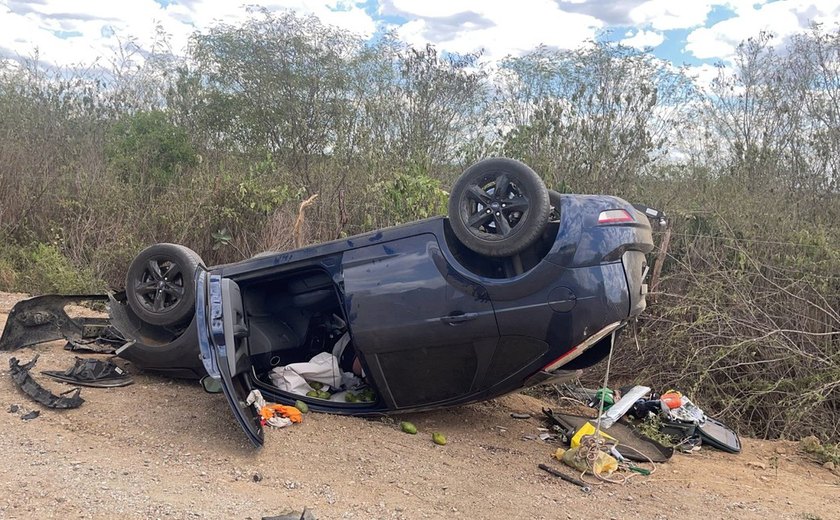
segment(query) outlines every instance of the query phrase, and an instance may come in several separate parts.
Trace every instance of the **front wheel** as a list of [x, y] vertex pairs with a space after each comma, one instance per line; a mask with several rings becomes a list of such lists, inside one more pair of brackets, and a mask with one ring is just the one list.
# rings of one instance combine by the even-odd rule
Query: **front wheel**
[[135, 314], [145, 322], [153, 325], [169, 327], [183, 324], [191, 318], [195, 309], [195, 288], [193, 279], [197, 266], [204, 264], [198, 254], [186, 247], [175, 244], [162, 243], [150, 246], [139, 253], [131, 263], [126, 278], [126, 293], [127, 303]]
[[503, 257], [515, 255], [530, 246], [541, 236], [548, 222], [550, 209], [549, 193], [541, 178], [529, 167], [521, 162], [505, 158], [491, 158], [476, 163], [463, 172], [453, 186], [450, 196], [448, 212], [453, 232], [466, 247], [478, 253], [494, 257]]

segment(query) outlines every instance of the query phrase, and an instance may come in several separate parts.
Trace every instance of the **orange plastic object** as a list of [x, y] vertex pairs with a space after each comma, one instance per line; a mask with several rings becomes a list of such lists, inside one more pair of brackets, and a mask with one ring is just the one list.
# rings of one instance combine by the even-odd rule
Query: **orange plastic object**
[[276, 404], [270, 404], [260, 408], [260, 414], [264, 421], [278, 415], [285, 417], [289, 419], [294, 423], [302, 423], [302, 415], [298, 408]]
[[669, 392], [661, 395], [660, 398], [661, 402], [665, 404], [669, 409], [679, 408], [682, 404], [681, 400], [682, 396], [680, 392]]

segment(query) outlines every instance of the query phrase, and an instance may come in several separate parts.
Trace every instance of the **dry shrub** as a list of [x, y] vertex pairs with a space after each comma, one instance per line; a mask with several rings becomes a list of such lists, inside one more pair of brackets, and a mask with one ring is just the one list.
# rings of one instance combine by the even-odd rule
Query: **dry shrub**
[[663, 390], [674, 386], [688, 394], [710, 413], [720, 417], [749, 434], [766, 438], [784, 437], [795, 438], [814, 433], [835, 440], [840, 432], [840, 248], [836, 242], [787, 235], [790, 240], [752, 240], [724, 233], [709, 235], [676, 232], [667, 275], [663, 278], [662, 292], [640, 321], [639, 333], [640, 351], [626, 347], [618, 351], [619, 362], [614, 363], [624, 375], [637, 373], [637, 380]]
[[17, 274], [9, 261], [2, 258], [0, 258], [0, 290], [5, 291], [12, 291], [16, 286], [17, 278]]
[[286, 205], [274, 211], [267, 221], [260, 236], [257, 247], [262, 251], [284, 251], [293, 249], [295, 240], [293, 230], [296, 219], [296, 215], [292, 205]]

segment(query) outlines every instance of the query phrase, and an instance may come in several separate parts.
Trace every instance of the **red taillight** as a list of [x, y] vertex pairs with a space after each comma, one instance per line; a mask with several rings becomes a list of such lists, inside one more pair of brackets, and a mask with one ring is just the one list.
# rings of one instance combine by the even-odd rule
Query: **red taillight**
[[605, 210], [601, 212], [598, 219], [598, 224], [611, 224], [618, 223], [633, 222], [634, 218], [625, 210], [621, 209]]

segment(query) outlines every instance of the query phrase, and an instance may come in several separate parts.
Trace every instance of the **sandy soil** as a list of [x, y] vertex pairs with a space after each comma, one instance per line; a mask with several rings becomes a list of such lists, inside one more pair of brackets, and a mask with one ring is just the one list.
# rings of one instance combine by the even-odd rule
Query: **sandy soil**
[[[677, 455], [649, 477], [636, 477], [625, 485], [599, 485], [590, 495], [537, 469], [538, 463], [557, 464], [550, 459], [554, 446], [532, 438], [544, 424], [536, 417], [526, 420], [511, 419], [510, 412], [538, 412], [545, 403], [527, 396], [513, 395], [493, 401], [454, 409], [407, 416], [421, 432], [413, 436], [400, 432], [392, 419], [369, 420], [308, 413], [303, 423], [287, 429], [268, 431], [264, 449], [251, 449], [222, 396], [205, 394], [194, 382], [175, 381], [142, 374], [127, 364], [137, 383], [120, 389], [83, 389], [84, 403], [80, 409], [64, 411], [45, 410], [16, 389], [9, 376], [8, 361], [13, 354], [27, 362], [36, 351], [41, 354], [35, 378], [56, 393], [68, 388], [37, 374], [38, 369], [64, 369], [74, 358], [58, 342], [0, 355], [0, 498], [0, 518], [213, 518], [255, 519], [309, 507], [319, 519], [370, 518], [570, 519], [575, 518], [703, 519], [840, 518], [840, 477], [803, 458], [794, 443], [744, 439], [744, 453], [735, 456], [708, 449], [692, 455]], [[13, 404], [42, 411], [38, 419], [22, 421], [19, 413], [5, 412]], [[0, 294], [0, 327], [13, 303], [25, 295]], [[446, 434], [448, 445], [441, 447], [430, 442], [433, 430]]]

